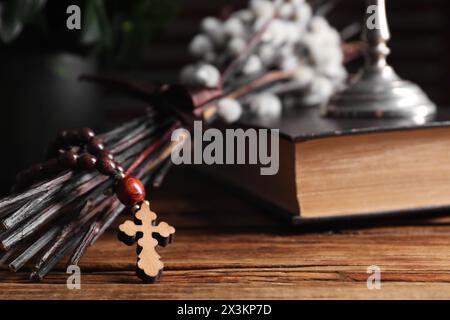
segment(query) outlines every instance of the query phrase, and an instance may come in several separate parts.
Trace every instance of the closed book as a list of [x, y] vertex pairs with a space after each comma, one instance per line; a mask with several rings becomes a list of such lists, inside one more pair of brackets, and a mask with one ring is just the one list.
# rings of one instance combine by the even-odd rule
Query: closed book
[[260, 202], [289, 218], [295, 223], [328, 219], [373, 215], [384, 215], [402, 212], [437, 209], [450, 206], [450, 125], [448, 112], [439, 112], [435, 119], [424, 124], [405, 119], [335, 119], [322, 117], [316, 108], [286, 110], [281, 118], [273, 120], [267, 120], [250, 117], [244, 118], [236, 127], [245, 128], [271, 128], [280, 130], [279, 149], [279, 169], [276, 175], [261, 175], [261, 165], [237, 164], [202, 166], [207, 173], [228, 183], [247, 197], [256, 198]]

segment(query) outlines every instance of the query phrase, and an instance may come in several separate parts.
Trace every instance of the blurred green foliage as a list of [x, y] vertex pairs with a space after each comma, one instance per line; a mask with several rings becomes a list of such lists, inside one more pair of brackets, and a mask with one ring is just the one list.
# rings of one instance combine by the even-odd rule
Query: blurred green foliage
[[[10, 44], [19, 37], [26, 27], [38, 26], [42, 33], [48, 36], [56, 31], [60, 33], [71, 33], [66, 28], [65, 20], [68, 16], [64, 7], [74, 3], [80, 6], [82, 15], [82, 27], [76, 37], [72, 37], [73, 32], [68, 36], [58, 38], [59, 43], [70, 39], [70, 47], [83, 48], [95, 53], [100, 60], [109, 65], [124, 65], [135, 64], [139, 62], [148, 48], [150, 41], [175, 15], [177, 7], [177, 0], [134, 0], [130, 1], [118, 0], [89, 0], [60, 2], [60, 0], [0, 0], [0, 40], [5, 44]], [[50, 21], [53, 14], [57, 16], [57, 23]]]
[[11, 0], [9, 1], [4, 1], [0, 2], [0, 39], [5, 43], [9, 43], [19, 36], [22, 31], [24, 26], [34, 19], [40, 12], [46, 4], [46, 0]]

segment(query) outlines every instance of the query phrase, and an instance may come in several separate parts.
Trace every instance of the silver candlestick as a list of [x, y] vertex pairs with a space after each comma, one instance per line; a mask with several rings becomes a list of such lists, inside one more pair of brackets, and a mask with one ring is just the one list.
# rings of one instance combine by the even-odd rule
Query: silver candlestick
[[416, 84], [401, 79], [395, 72], [392, 67], [387, 64], [386, 59], [390, 52], [386, 42], [390, 39], [390, 35], [385, 8], [385, 0], [366, 0], [367, 8], [362, 39], [367, 44], [366, 59], [365, 67], [353, 83], [344, 91], [333, 98], [328, 105], [323, 108], [323, 113], [328, 116], [343, 117], [390, 118], [410, 118], [417, 122], [424, 122], [435, 114], [436, 106]]

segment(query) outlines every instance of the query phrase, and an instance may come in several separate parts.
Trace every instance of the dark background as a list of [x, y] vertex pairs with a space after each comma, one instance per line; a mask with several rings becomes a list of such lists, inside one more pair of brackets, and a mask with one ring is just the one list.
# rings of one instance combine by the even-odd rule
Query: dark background
[[[93, 59], [68, 53], [69, 47], [61, 51], [37, 38], [32, 45], [23, 46], [1, 47], [0, 56], [0, 169], [0, 194], [8, 191], [18, 170], [41, 160], [48, 141], [62, 128], [89, 126], [101, 131], [136, 114], [143, 105], [92, 85], [78, 82], [76, 77], [82, 73], [98, 73], [121, 74], [125, 77], [163, 81], [175, 81], [178, 69], [190, 60], [186, 48], [191, 38], [198, 31], [200, 19], [208, 15], [219, 15], [246, 4], [247, 0], [179, 0], [176, 16], [163, 31], [151, 39], [151, 45], [140, 66], [130, 69], [102, 70]], [[393, 52], [389, 60], [401, 76], [419, 83], [440, 107], [450, 106], [450, 27], [450, 5], [448, 0], [418, 0], [400, 1], [386, 0], [392, 36], [390, 44]], [[353, 22], [361, 22], [364, 10], [364, 0], [342, 0], [327, 17], [340, 30]], [[65, 8], [62, 4], [61, 17], [66, 17]], [[66, 37], [73, 37], [70, 30]], [[69, 4], [77, 2], [68, 0]]]

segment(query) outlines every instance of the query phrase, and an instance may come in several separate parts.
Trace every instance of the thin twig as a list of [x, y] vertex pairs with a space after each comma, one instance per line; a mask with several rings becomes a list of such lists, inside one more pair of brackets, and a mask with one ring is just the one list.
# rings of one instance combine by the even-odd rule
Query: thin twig
[[31, 259], [42, 249], [55, 237], [60, 230], [62, 226], [56, 225], [51, 228], [42, 236], [32, 244], [21, 254], [13, 261], [9, 265], [10, 270], [17, 272], [20, 269]]
[[105, 216], [104, 220], [100, 222], [99, 226], [99, 230], [93, 238], [90, 245], [93, 245], [107, 229], [116, 219], [119, 215], [125, 208], [124, 206], [117, 201], [117, 207], [112, 206], [112, 207], [109, 212], [106, 213]]
[[250, 40], [244, 50], [240, 53], [238, 55], [228, 66], [224, 71], [221, 76], [218, 87], [222, 88], [227, 80], [234, 74], [243, 60], [245, 60], [256, 47], [260, 42], [264, 34], [268, 29], [274, 20], [275, 20], [276, 14], [269, 18]]
[[66, 182], [72, 178], [73, 172], [66, 171], [57, 177], [37, 184], [28, 190], [11, 196], [6, 197], [0, 200], [0, 213], [4, 208], [8, 209], [10, 206], [22, 201], [29, 199], [38, 194], [47, 191], [56, 187]]
[[127, 169], [125, 174], [128, 175], [132, 173], [136, 168], [160, 146], [167, 141], [167, 140], [174, 130], [175, 130], [180, 126], [179, 123], [175, 123], [164, 135], [164, 136], [144, 150], [141, 155], [137, 158], [131, 166]]
[[166, 160], [160, 167], [160, 168], [155, 174], [152, 185], [154, 186], [152, 187], [158, 188], [160, 187], [165, 177], [169, 171], [173, 164], [172, 161], [168, 160]]
[[41, 281], [61, 259], [63, 259], [70, 251], [74, 249], [82, 238], [82, 234], [79, 234], [71, 239], [63, 245], [59, 251], [50, 257], [48, 261], [40, 268], [34, 270], [30, 276], [30, 279], [34, 281]]

